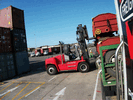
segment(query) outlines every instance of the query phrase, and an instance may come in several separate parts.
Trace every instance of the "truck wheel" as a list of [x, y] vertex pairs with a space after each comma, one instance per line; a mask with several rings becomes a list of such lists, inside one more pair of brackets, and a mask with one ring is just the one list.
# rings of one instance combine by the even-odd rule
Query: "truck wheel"
[[[107, 52], [105, 56], [105, 61], [106, 63], [115, 62], [115, 51], [117, 50], [112, 50], [108, 52]], [[116, 70], [115, 66], [111, 68], [107, 68], [107, 73], [114, 77], [116, 77]], [[121, 54], [118, 54], [118, 60], [122, 59], [121, 58]]]
[[83, 72], [88, 72], [89, 70], [89, 66], [86, 62], [82, 62], [80, 63], [79, 63], [78, 67], [78, 71]]
[[[112, 51], [108, 51], [105, 56], [105, 61], [106, 63], [115, 62], [115, 51], [117, 50], [110, 50]], [[115, 66], [111, 68], [107, 68], [107, 73], [114, 77], [116, 77]]]
[[57, 70], [55, 66], [53, 65], [49, 65], [47, 68], [47, 73], [50, 75], [55, 75], [57, 72]]

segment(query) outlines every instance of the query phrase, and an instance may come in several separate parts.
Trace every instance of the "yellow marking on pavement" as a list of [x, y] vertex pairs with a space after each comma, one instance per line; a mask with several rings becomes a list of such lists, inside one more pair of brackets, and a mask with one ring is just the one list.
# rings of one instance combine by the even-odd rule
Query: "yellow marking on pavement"
[[40, 83], [38, 84], [43, 83], [45, 82], [43, 82], [30, 82], [33, 83]]
[[5, 85], [9, 83], [0, 82], [0, 87]]
[[[4, 97], [8, 95], [11, 91], [10, 91], [4, 95], [3, 97], [0, 98], [0, 100], [2, 100]], [[14, 87], [18, 87], [22, 83], [19, 83], [17, 86]], [[12, 84], [8, 85], [8, 87]], [[13, 84], [13, 83], [12, 83]]]
[[32, 90], [18, 99], [19, 100], [21, 99], [35, 90], [40, 87], [44, 84], [46, 83], [44, 81], [43, 83]]
[[25, 89], [30, 83], [30, 81], [18, 94], [13, 98], [11, 99], [13, 100]]
[[11, 92], [9, 92], [7, 93], [2, 97], [0, 99], [1, 100]]
[[0, 82], [0, 86], [2, 84], [3, 86], [4, 82]]
[[1, 92], [13, 84], [14, 83], [9, 84], [8, 86], [1, 90], [0, 91]]
[[[40, 84], [41, 83], [45, 83], [43, 82], [28, 82], [20, 81], [23, 83], [36, 83]], [[12, 83], [21, 83], [19, 81], [15, 81]]]

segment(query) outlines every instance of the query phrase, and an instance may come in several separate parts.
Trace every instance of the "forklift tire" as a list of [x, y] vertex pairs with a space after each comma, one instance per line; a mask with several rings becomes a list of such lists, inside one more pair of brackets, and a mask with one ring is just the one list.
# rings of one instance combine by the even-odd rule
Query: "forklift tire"
[[[115, 51], [117, 50], [110, 50], [112, 51], [108, 51], [105, 56], [105, 61], [106, 63], [113, 62], [115, 62], [111, 60], [115, 57]], [[107, 68], [107, 73], [112, 76], [115, 77], [116, 77], [116, 75], [115, 66], [111, 68]]]
[[81, 73], [88, 72], [90, 68], [89, 69], [89, 65], [85, 62], [80, 62], [82, 63], [79, 63], [78, 67], [78, 71], [83, 72]]
[[57, 70], [55, 66], [53, 65], [49, 65], [47, 68], [47, 73], [50, 75], [55, 75], [57, 72]]

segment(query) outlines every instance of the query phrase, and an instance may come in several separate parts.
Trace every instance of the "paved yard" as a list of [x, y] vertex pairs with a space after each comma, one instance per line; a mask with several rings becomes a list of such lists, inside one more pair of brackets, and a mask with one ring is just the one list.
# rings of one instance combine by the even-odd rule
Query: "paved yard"
[[[29, 58], [30, 62], [30, 66], [32, 71], [20, 76], [13, 79], [4, 81], [5, 84], [1, 85], [0, 88], [0, 100], [92, 100], [94, 90], [96, 79], [96, 77], [98, 70], [95, 69], [95, 63], [94, 65], [95, 58], [92, 58], [90, 59], [92, 68], [90, 69], [92, 70], [86, 73], [81, 73], [76, 71], [62, 72], [58, 73], [57, 75], [53, 75], [51, 76], [46, 73], [44, 66], [45, 62], [44, 62], [46, 58], [51, 57], [52, 55], [50, 56], [46, 56], [31, 58]], [[97, 95], [96, 100], [101, 100], [101, 92], [100, 85], [99, 83], [97, 91]]]

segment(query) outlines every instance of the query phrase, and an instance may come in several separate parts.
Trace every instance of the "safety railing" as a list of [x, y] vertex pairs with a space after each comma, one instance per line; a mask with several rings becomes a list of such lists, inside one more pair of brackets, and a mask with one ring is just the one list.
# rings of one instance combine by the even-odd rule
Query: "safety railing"
[[107, 50], [116, 49], [117, 48], [119, 44], [115, 44], [115, 45], [104, 46], [100, 47], [100, 51], [101, 63], [101, 68], [98, 72], [96, 82], [93, 96], [93, 100], [97, 99], [96, 98], [96, 92], [98, 84], [98, 79], [100, 75], [101, 74], [102, 74], [102, 78], [101, 76], [103, 83], [104, 86], [115, 85], [116, 83], [116, 81], [114, 80], [109, 80], [111, 83], [112, 84], [108, 83], [108, 82], [105, 78], [105, 71], [104, 70], [105, 68], [115, 66], [115, 63], [105, 63], [107, 64], [104, 63], [103, 50]]
[[[126, 56], [124, 55], [123, 56], [120, 60], [118, 60], [118, 56], [119, 50], [122, 50], [122, 54], [126, 54], [125, 53], [124, 45], [125, 43], [128, 47], [127, 43], [126, 43], [122, 40], [118, 47], [117, 47], [115, 55], [115, 60], [116, 74], [116, 86], [117, 100], [120, 100], [120, 93], [122, 93], [122, 100], [127, 100], [127, 86], [126, 77], [127, 79], [126, 74], [126, 67], [124, 62], [123, 67], [122, 69], [122, 62], [126, 59], [122, 60], [124, 59], [122, 58]], [[123, 68], [123, 72], [122, 70]], [[120, 79], [119, 77], [120, 75]], [[124, 82], [123, 81], [124, 78]], [[124, 85], [122, 84], [124, 83]]]
[[[125, 55], [124, 52], [125, 54], [124, 44], [128, 46], [128, 44], [126, 42], [122, 41], [121, 42], [119, 45], [116, 45], [117, 49], [116, 48], [115, 59], [116, 75], [116, 86], [117, 100], [121, 100], [120, 97], [120, 92], [122, 95], [122, 100], [128, 100], [127, 97], [128, 93], [127, 92], [127, 81], [126, 77], [127, 78], [126, 74], [126, 70], [125, 57], [124, 59]], [[95, 88], [93, 96], [93, 100], [95, 100], [96, 96], [96, 91], [98, 83], [98, 78], [101, 72], [102, 72], [102, 77], [104, 85], [106, 86], [106, 82], [105, 77], [104, 67], [109, 67], [114, 65], [113, 63], [112, 65], [110, 64], [104, 65], [103, 60], [102, 54], [102, 50], [109, 49], [111, 49], [115, 47], [113, 46], [102, 46], [104, 47], [100, 47], [100, 52], [102, 64], [100, 65], [102, 66], [101, 70], [98, 71], [100, 72], [98, 72], [96, 81]], [[118, 60], [118, 56], [119, 50], [123, 50], [121, 51], [123, 56], [122, 58]], [[121, 92], [120, 90], [121, 87]], [[120, 75], [120, 79], [119, 77]]]

